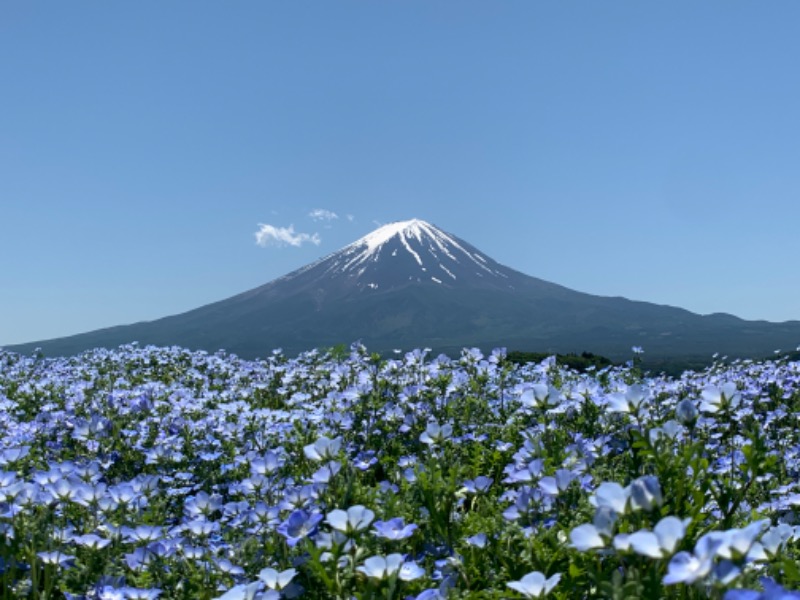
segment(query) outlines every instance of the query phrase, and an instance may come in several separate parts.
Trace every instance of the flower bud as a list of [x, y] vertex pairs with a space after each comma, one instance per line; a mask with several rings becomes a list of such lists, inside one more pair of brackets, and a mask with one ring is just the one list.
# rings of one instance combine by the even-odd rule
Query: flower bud
[[649, 511], [663, 503], [663, 498], [662, 493], [658, 479], [654, 476], [644, 476], [632, 481], [629, 487], [630, 491], [631, 506], [634, 510], [640, 508], [644, 510]]
[[698, 409], [692, 401], [688, 399], [684, 399], [679, 402], [675, 410], [676, 416], [679, 421], [685, 425], [691, 426], [697, 420], [699, 413]]

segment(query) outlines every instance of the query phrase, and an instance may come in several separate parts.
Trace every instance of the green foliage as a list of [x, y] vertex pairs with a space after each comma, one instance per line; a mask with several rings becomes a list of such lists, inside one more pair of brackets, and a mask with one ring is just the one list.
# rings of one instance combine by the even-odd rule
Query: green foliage
[[[555, 354], [556, 360], [559, 365], [573, 369], [579, 372], [583, 373], [592, 368], [599, 370], [613, 365], [612, 361], [608, 358], [584, 351], [580, 354], [569, 353], [567, 354]], [[523, 365], [529, 363], [538, 363], [553, 355], [553, 354], [515, 350], [508, 352], [507, 359], [511, 362], [519, 365]]]

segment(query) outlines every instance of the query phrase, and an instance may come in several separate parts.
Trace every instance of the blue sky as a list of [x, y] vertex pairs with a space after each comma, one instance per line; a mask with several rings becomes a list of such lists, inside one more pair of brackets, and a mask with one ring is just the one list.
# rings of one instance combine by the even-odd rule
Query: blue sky
[[[219, 3], [193, 0], [164, 3], [5, 2], [0, 13], [0, 343], [26, 342], [175, 314], [258, 286], [335, 250], [387, 222], [417, 217], [430, 221], [517, 270], [583, 291], [681, 306], [700, 313], [727, 312], [750, 319], [800, 320], [800, 270], [796, 261], [800, 220], [800, 35], [800, 4], [793, 1], [558, 2], [441, 0]], [[260, 224], [305, 235], [297, 245], [256, 244]], [[337, 219], [313, 219], [314, 210], [333, 211]]]

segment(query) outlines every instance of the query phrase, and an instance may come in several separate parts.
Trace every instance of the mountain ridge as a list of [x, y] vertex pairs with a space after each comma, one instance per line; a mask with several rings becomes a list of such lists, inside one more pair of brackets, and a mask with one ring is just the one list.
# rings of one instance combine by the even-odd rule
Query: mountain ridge
[[727, 314], [698, 315], [685, 309], [623, 298], [588, 294], [528, 275], [498, 263], [469, 243], [420, 219], [387, 224], [330, 254], [260, 286], [180, 314], [55, 339], [8, 346], [10, 350], [25, 352], [40, 347], [47, 354], [72, 354], [98, 346], [111, 347], [138, 340], [140, 344], [177, 345], [213, 351], [224, 349], [247, 358], [262, 356], [279, 347], [290, 353], [361, 340], [371, 351], [388, 352], [395, 348], [429, 347], [441, 351], [456, 351], [465, 346], [494, 347], [545, 352], [591, 352], [617, 359], [629, 357], [633, 346], [643, 346], [649, 356], [709, 356], [715, 352], [746, 357], [769, 354], [777, 348], [795, 348], [800, 342], [800, 320], [777, 323], [744, 320]]

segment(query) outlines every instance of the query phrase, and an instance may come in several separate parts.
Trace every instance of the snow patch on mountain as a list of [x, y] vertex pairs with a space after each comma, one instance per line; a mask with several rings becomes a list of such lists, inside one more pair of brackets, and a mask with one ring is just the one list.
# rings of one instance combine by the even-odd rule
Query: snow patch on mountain
[[[428, 254], [452, 279], [456, 279], [456, 274], [441, 262], [447, 259], [458, 264], [471, 264], [481, 271], [497, 276], [505, 275], [491, 268], [484, 257], [469, 251], [456, 239], [420, 218], [386, 224], [342, 249], [341, 253], [346, 259], [338, 270], [345, 272], [356, 272], [358, 277], [363, 274], [365, 266], [371, 262], [377, 261], [384, 247], [394, 240], [398, 240], [404, 249], [411, 255], [422, 271], [427, 271]], [[390, 252], [393, 257], [397, 257], [397, 247]]]
[[[311, 274], [340, 285], [354, 285], [362, 291], [384, 292], [408, 282], [422, 283], [445, 287], [479, 285], [509, 288], [511, 274], [505, 267], [483, 256], [472, 246], [420, 219], [414, 219], [385, 225], [337, 251], [280, 278], [275, 281], [297, 280]], [[313, 284], [318, 287], [322, 279]]]

